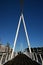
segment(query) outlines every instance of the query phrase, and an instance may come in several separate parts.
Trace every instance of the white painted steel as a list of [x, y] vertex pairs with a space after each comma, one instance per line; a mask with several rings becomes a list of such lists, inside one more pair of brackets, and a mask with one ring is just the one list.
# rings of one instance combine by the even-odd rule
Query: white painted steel
[[[13, 58], [13, 54], [14, 52], [17, 39], [19, 31], [21, 21], [22, 23], [23, 21], [24, 28], [26, 35], [26, 37], [29, 49], [30, 53], [31, 53], [30, 43], [29, 40], [27, 32], [25, 23], [24, 19], [23, 14], [21, 14], [18, 25], [16, 35], [15, 37], [13, 50], [11, 56], [11, 58]], [[22, 18], [22, 22], [21, 20]]]

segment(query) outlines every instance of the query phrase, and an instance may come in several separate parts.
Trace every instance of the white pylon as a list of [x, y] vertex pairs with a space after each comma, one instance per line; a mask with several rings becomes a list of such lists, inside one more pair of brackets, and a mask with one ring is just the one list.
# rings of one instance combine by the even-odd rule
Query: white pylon
[[[29, 40], [27, 32], [25, 23], [23, 15], [23, 13], [21, 13], [21, 14], [18, 25], [16, 34], [14, 42], [13, 50], [11, 56], [11, 60], [13, 57], [14, 52], [17, 39], [18, 35], [21, 22], [24, 22], [23, 23], [25, 32], [28, 45], [30, 53], [31, 53], [30, 43]], [[21, 20], [22, 20], [23, 21], [21, 21]]]

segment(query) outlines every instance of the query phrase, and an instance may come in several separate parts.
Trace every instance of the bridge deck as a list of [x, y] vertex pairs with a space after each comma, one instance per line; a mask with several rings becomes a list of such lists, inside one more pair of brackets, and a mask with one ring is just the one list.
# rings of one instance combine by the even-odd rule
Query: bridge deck
[[20, 54], [15, 57], [15, 58], [8, 62], [3, 65], [41, 65], [37, 63], [38, 62], [33, 61], [28, 57], [24, 54]]

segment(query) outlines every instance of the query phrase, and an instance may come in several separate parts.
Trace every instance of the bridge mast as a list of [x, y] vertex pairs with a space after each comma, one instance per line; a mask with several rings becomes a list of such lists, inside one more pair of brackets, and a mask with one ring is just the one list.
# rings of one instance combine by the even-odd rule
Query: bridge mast
[[[18, 25], [15, 38], [14, 43], [14, 45], [13, 50], [11, 56], [11, 60], [13, 58], [13, 54], [14, 52], [17, 39], [18, 35], [21, 22], [24, 22], [23, 23], [25, 32], [28, 45], [29, 49], [30, 54], [31, 53], [31, 49], [29, 40], [27, 32], [26, 25], [24, 20], [23, 11], [23, 7], [22, 9], [23, 5], [23, 0], [20, 0], [21, 6], [21, 14]], [[22, 21], [21, 20], [22, 18]]]

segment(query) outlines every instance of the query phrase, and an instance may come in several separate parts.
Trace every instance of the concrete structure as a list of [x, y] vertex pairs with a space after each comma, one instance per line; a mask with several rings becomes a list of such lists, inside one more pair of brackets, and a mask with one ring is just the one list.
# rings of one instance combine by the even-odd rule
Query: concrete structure
[[8, 60], [8, 58], [10, 58], [12, 50], [10, 47], [2, 45], [0, 45], [0, 64], [2, 64]]

